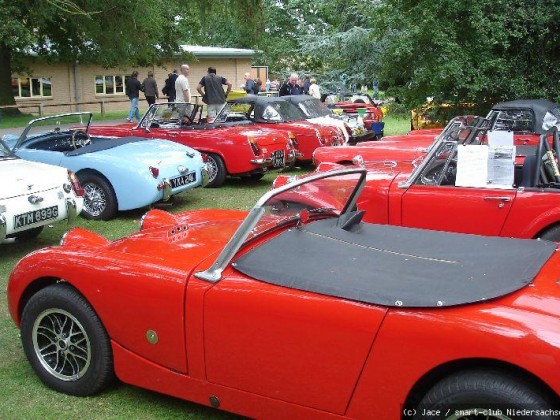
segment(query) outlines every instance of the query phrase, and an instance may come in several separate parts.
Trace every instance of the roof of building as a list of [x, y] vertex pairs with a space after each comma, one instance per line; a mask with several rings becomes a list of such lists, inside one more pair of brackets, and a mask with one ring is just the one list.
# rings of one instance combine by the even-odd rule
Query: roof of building
[[185, 51], [191, 53], [198, 58], [252, 58], [258, 51], [251, 49], [231, 48], [219, 47], [214, 47], [191, 45], [181, 45], [181, 48]]

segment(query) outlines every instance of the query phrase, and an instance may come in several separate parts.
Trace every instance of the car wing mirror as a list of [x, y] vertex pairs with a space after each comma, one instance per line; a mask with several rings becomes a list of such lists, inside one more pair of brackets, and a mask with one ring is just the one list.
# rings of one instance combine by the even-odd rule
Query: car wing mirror
[[337, 222], [337, 226], [342, 229], [348, 231], [352, 230], [355, 226], [359, 225], [363, 218], [365, 211], [355, 210], [357, 211], [352, 211], [341, 215]]

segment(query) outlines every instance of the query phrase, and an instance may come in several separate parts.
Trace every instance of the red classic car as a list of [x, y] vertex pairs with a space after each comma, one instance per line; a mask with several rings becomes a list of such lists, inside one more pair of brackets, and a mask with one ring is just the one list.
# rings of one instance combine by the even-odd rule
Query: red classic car
[[321, 126], [308, 122], [305, 117], [294, 105], [280, 97], [258, 97], [254, 95], [249, 96], [229, 101], [217, 117], [218, 121], [244, 123], [252, 120], [260, 127], [266, 127], [293, 133], [296, 141], [298, 152], [302, 154], [297, 159], [306, 162], [311, 161], [315, 150], [327, 146], [337, 146], [343, 144], [345, 140], [343, 134], [337, 126]]
[[227, 175], [246, 177], [256, 180], [260, 179], [266, 171], [272, 168], [282, 168], [293, 163], [298, 155], [292, 139], [293, 135], [286, 130], [282, 131], [273, 130], [247, 122], [243, 124], [233, 124], [218, 120], [209, 123], [202, 117], [203, 105], [193, 105], [192, 111], [186, 117], [184, 104], [168, 103], [159, 103], [151, 106], [136, 127], [126, 124], [115, 126], [96, 126], [89, 129], [90, 134], [122, 137], [129, 136], [168, 139], [189, 146], [207, 155], [207, 164], [209, 171], [209, 180], [208, 187], [218, 187], [223, 183]]
[[[360, 209], [366, 210], [365, 220], [370, 222], [458, 232], [524, 238], [539, 238], [560, 241], [560, 175], [556, 156], [560, 156], [560, 144], [556, 127], [543, 134], [538, 147], [526, 146], [514, 146], [504, 149], [481, 144], [480, 140], [486, 138], [487, 128], [460, 124], [444, 131], [425, 156], [414, 159], [368, 161], [363, 164], [368, 170], [368, 181], [358, 203]], [[333, 165], [324, 163], [316, 170], [323, 171], [332, 169]], [[354, 158], [354, 164], [361, 165], [364, 160], [359, 156]], [[553, 133], [554, 142], [552, 148], [547, 138]]]
[[332, 95], [328, 106], [333, 109], [341, 109], [344, 113], [351, 114], [360, 114], [363, 119], [364, 123], [366, 129], [374, 132], [376, 139], [384, 137], [384, 131], [383, 112], [376, 102], [367, 94], [362, 93], [358, 94], [351, 94], [345, 95], [341, 98], [336, 95]]
[[[559, 288], [557, 283], [560, 258], [556, 243], [459, 234], [363, 223], [362, 213], [353, 210], [367, 173], [359, 167], [297, 180], [265, 194], [250, 211], [200, 210], [173, 215], [157, 209], [146, 213], [138, 233], [113, 242], [81, 228], [70, 231], [59, 246], [39, 250], [21, 259], [10, 276], [7, 293], [10, 314], [21, 331], [23, 349], [34, 371], [46, 385], [61, 392], [84, 397], [100, 391], [116, 376], [124, 382], [254, 418], [281, 419], [335, 419], [464, 418], [468, 412], [539, 410], [543, 419], [557, 418], [560, 391]], [[484, 418], [505, 418], [497, 413]]]

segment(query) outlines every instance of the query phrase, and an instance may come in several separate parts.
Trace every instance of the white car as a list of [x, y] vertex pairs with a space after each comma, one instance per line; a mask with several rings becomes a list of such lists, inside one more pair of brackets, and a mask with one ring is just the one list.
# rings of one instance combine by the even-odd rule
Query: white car
[[61, 220], [73, 221], [83, 208], [83, 191], [75, 175], [67, 169], [51, 165], [23, 160], [14, 155], [6, 145], [0, 141], [0, 215], [0, 242], [9, 240], [10, 238], [21, 239], [36, 237], [46, 225]]

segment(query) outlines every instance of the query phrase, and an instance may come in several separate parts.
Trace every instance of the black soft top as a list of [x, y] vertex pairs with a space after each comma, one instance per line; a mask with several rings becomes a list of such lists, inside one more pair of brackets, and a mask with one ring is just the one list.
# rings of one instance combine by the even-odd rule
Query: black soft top
[[542, 125], [545, 114], [555, 108], [559, 108], [559, 105], [551, 101], [543, 99], [520, 99], [511, 101], [503, 102], [497, 104], [492, 107], [492, 111], [503, 111], [523, 109], [532, 111], [535, 118], [535, 128], [534, 126], [535, 133], [543, 134], [544, 132]]
[[286, 231], [250, 251], [236, 260], [233, 267], [246, 275], [271, 284], [383, 306], [412, 307], [445, 307], [484, 301], [509, 294], [530, 284], [556, 249], [556, 243], [545, 241], [490, 237], [363, 223], [348, 231], [337, 226], [337, 219], [326, 219]]

